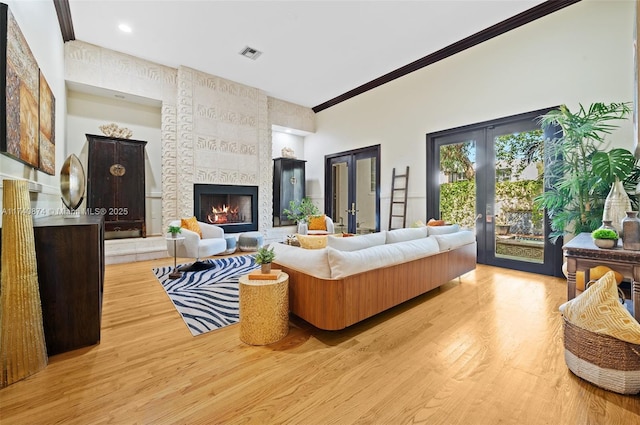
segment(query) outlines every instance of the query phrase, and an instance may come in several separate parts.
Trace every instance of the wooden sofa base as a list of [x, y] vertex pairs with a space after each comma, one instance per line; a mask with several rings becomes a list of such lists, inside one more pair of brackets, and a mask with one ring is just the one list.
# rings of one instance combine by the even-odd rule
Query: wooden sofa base
[[476, 265], [476, 244], [474, 243], [428, 257], [400, 264], [376, 269], [339, 279], [324, 279], [310, 276], [300, 271], [275, 263], [274, 267], [282, 270], [289, 274], [289, 303], [291, 312], [320, 329], [329, 330], [340, 330], [438, 287], [463, 274], [475, 269]]

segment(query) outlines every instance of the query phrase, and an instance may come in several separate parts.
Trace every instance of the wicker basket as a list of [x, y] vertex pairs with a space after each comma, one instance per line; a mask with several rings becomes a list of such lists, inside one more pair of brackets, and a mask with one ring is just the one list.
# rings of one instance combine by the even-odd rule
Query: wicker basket
[[564, 319], [564, 334], [565, 360], [569, 369], [576, 375], [604, 389], [623, 394], [635, 394], [640, 393], [640, 345], [632, 344], [612, 337], [591, 332], [576, 326]]

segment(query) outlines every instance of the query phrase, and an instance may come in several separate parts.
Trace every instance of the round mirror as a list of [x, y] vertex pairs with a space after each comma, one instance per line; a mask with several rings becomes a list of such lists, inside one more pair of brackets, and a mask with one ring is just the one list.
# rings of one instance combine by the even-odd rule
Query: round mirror
[[84, 199], [85, 187], [85, 175], [84, 170], [79, 158], [75, 154], [71, 154], [65, 161], [61, 169], [60, 176], [60, 188], [64, 205], [72, 211], [75, 211], [80, 205]]

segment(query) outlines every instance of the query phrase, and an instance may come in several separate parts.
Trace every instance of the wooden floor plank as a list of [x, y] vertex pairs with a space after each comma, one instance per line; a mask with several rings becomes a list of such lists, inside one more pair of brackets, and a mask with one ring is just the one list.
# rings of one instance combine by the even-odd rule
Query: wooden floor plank
[[106, 266], [101, 341], [98, 345], [51, 357], [45, 370], [0, 391], [0, 423], [5, 424], [175, 424], [390, 424], [413, 423], [438, 424], [623, 424], [640, 423], [640, 396], [624, 396], [599, 389], [570, 374], [563, 361], [562, 322], [557, 308], [566, 298], [565, 280], [484, 266], [431, 292], [339, 332], [320, 331], [292, 315], [289, 334], [279, 342], [258, 348], [240, 342], [238, 324], [194, 338], [151, 271], [153, 267], [172, 264], [169, 259]]

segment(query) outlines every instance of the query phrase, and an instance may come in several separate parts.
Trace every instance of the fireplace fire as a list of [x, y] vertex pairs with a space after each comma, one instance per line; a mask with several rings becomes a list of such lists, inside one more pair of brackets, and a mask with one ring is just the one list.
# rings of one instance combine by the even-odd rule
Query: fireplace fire
[[226, 205], [222, 205], [222, 207], [211, 207], [211, 213], [207, 215], [207, 219], [209, 223], [214, 224], [239, 223], [244, 222], [244, 217], [239, 212], [239, 207], [230, 207]]
[[194, 184], [194, 214], [199, 221], [210, 223], [222, 227], [225, 233], [235, 233], [258, 230], [257, 200], [258, 187], [253, 186], [218, 185], [212, 184]]

